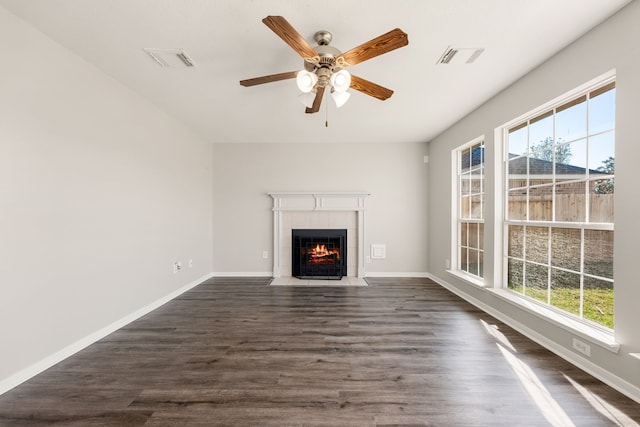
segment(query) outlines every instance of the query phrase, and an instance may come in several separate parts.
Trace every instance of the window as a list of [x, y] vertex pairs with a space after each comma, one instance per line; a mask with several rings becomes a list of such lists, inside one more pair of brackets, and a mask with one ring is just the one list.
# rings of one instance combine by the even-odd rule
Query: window
[[456, 164], [456, 182], [454, 186], [456, 193], [454, 208], [456, 215], [456, 222], [455, 227], [456, 231], [454, 260], [457, 271], [470, 275], [474, 278], [480, 279], [483, 277], [484, 249], [484, 138], [478, 138], [453, 151], [453, 157]]
[[609, 328], [614, 327], [613, 310], [613, 244], [614, 234], [613, 211], [615, 148], [615, 83], [612, 77], [572, 95], [505, 128], [504, 143], [504, 162], [505, 272], [507, 288], [519, 294], [587, 321]]

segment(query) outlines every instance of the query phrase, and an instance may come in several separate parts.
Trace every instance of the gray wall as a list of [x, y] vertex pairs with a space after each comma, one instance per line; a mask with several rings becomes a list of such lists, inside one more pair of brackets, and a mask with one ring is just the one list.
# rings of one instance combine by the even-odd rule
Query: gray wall
[[266, 193], [282, 191], [363, 191], [371, 193], [366, 202], [365, 225], [365, 247], [368, 251], [372, 243], [386, 243], [387, 258], [364, 265], [368, 275], [419, 273], [427, 273], [427, 177], [428, 165], [423, 162], [428, 149], [426, 143], [406, 144], [366, 144], [345, 142], [321, 144], [214, 144], [214, 157], [213, 272], [229, 274], [234, 273], [268, 274], [272, 272], [272, 258], [262, 260], [262, 252], [268, 250], [271, 256], [273, 245], [273, 226], [272, 199]]
[[[533, 333], [544, 337], [555, 350], [567, 354], [579, 363], [604, 377], [610, 375], [640, 399], [640, 360], [630, 357], [628, 353], [640, 351], [640, 335], [637, 328], [640, 322], [637, 252], [640, 239], [640, 227], [638, 221], [638, 190], [637, 173], [640, 150], [638, 139], [640, 132], [640, 50], [637, 45], [640, 38], [640, 3], [632, 2], [628, 7], [583, 37], [442, 134], [430, 144], [431, 166], [429, 170], [429, 271], [436, 278], [451, 285], [455, 291], [466, 295], [494, 310], [517, 321]], [[488, 188], [494, 188], [494, 129], [511, 120], [614, 68], [617, 69], [616, 130], [615, 269], [615, 337], [621, 347], [618, 355], [592, 344], [592, 357], [585, 361], [571, 350], [572, 334], [497, 298], [491, 293], [464, 283], [445, 271], [445, 260], [450, 257], [451, 197], [451, 150], [456, 147], [482, 134], [486, 136], [486, 171]], [[493, 272], [493, 249], [497, 244], [491, 237], [494, 231], [494, 196], [488, 191], [486, 202], [486, 280], [491, 285], [499, 272]]]
[[[622, 348], [617, 355], [592, 345], [591, 365], [627, 381], [633, 387], [640, 387], [640, 362], [627, 354], [640, 351], [640, 311], [635, 307], [640, 298], [635, 259], [640, 236], [635, 199], [637, 195], [634, 168], [639, 155], [640, 67], [637, 42], [640, 38], [640, 4], [633, 4], [441, 135], [430, 144], [355, 144], [344, 142], [321, 144], [214, 144], [213, 148], [164, 113], [0, 8], [0, 44], [4, 58], [12, 58], [10, 66], [3, 67], [0, 89], [0, 333], [3, 348], [0, 369], [0, 390], [47, 360], [120, 320], [211, 273], [271, 273], [272, 259], [262, 260], [262, 251], [272, 251], [272, 203], [267, 191], [338, 191], [363, 190], [372, 193], [367, 202], [365, 248], [374, 242], [387, 244], [387, 258], [366, 265], [367, 275], [430, 274], [491, 309], [517, 320], [535, 334], [547, 337], [554, 346], [570, 350], [570, 334], [446, 273], [443, 265], [450, 254], [450, 149], [485, 133], [488, 156], [488, 186], [493, 185], [493, 128], [612, 68], [617, 68], [616, 257], [616, 337]], [[494, 242], [487, 238], [487, 279], [492, 280], [491, 255]], [[489, 192], [486, 234], [491, 237], [493, 206]], [[180, 259], [186, 268], [174, 276], [170, 264]], [[428, 154], [431, 160], [427, 166], [422, 159]]]
[[[0, 83], [0, 379], [0, 393], [100, 334], [101, 330], [211, 273], [211, 187], [212, 147], [146, 101], [0, 8], [0, 49], [4, 58]], [[186, 269], [173, 275], [172, 262], [180, 259]], [[193, 259], [193, 268], [188, 267], [188, 259]]]

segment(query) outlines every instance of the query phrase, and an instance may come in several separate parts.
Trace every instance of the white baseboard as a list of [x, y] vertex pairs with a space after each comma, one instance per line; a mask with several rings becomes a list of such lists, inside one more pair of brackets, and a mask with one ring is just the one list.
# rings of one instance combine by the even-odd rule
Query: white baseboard
[[[363, 277], [367, 277], [392, 278], [396, 277], [403, 278], [430, 278], [429, 273], [421, 272], [369, 272], [365, 272]], [[273, 272], [216, 272], [212, 273], [212, 277], [273, 277]]]
[[552, 352], [560, 357], [576, 366], [640, 404], [640, 388], [619, 377], [598, 365], [577, 355], [538, 332], [529, 328], [513, 318], [505, 314], [482, 302], [442, 279], [429, 273], [428, 277], [437, 283], [461, 298], [494, 317]]
[[270, 271], [266, 272], [213, 272], [210, 277], [273, 277], [273, 272]]
[[371, 272], [367, 271], [364, 273], [364, 277], [379, 278], [392, 278], [396, 277], [401, 278], [430, 278], [429, 273], [420, 272], [422, 273], [415, 272], [411, 273], [405, 272]]
[[0, 381], [0, 395], [10, 390], [56, 364], [103, 338], [108, 335], [156, 309], [213, 276], [213, 274], [208, 274], [180, 288], [136, 311], [88, 335], [26, 368]]

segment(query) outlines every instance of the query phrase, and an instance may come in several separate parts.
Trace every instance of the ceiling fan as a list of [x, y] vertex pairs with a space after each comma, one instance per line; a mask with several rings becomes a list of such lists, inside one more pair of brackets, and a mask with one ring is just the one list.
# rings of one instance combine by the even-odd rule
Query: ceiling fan
[[283, 80], [295, 78], [298, 86], [302, 93], [299, 98], [307, 106], [305, 113], [315, 113], [319, 111], [323, 96], [326, 88], [330, 88], [331, 94], [338, 107], [343, 106], [350, 96], [346, 89], [352, 88], [365, 94], [381, 100], [386, 100], [393, 94], [392, 90], [349, 73], [346, 68], [404, 46], [408, 45], [408, 35], [398, 28], [390, 31], [343, 53], [334, 47], [329, 45], [332, 39], [332, 34], [327, 31], [317, 31], [313, 37], [319, 46], [312, 47], [283, 16], [268, 16], [261, 21], [268, 27], [304, 59], [304, 69], [299, 71], [293, 71], [253, 78], [239, 81], [241, 85], [246, 87]]

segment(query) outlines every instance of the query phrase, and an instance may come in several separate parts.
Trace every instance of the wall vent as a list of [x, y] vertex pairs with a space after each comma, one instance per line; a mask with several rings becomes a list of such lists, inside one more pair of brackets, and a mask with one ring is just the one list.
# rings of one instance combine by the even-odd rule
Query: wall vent
[[183, 66], [190, 67], [194, 67], [195, 63], [184, 49], [166, 49], [144, 48], [145, 52], [150, 55], [152, 59], [162, 67], [179, 67]]
[[484, 48], [461, 48], [448, 46], [445, 50], [441, 56], [438, 60], [436, 64], [464, 63], [469, 64], [475, 62], [478, 58], [484, 51]]

